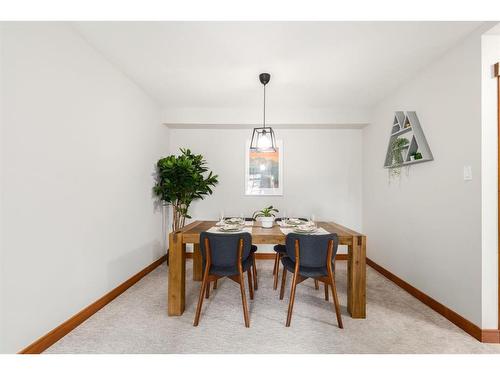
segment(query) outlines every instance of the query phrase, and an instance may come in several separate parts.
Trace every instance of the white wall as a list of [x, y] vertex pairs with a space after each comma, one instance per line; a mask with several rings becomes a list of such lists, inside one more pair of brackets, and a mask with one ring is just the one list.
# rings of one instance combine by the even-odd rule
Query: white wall
[[276, 130], [277, 138], [283, 140], [284, 156], [284, 196], [257, 197], [244, 195], [245, 151], [245, 142], [251, 135], [251, 129], [224, 130], [218, 129], [170, 129], [170, 152], [178, 152], [179, 148], [190, 148], [193, 152], [203, 154], [208, 162], [209, 166], [219, 177], [220, 182], [215, 189], [213, 195], [194, 203], [191, 210], [193, 219], [217, 219], [221, 208], [227, 216], [243, 213], [250, 216], [256, 210], [271, 204], [281, 210], [285, 209], [288, 215], [300, 216], [314, 214], [317, 219], [332, 220], [357, 230], [361, 230], [361, 225], [362, 141], [362, 130], [336, 129], [282, 129]]
[[[366, 109], [342, 107], [338, 108], [305, 107], [301, 106], [297, 108], [289, 107], [277, 107], [268, 102], [266, 108], [266, 123], [271, 125], [280, 124], [294, 125], [295, 124], [330, 124], [343, 125], [348, 124], [351, 126], [354, 124], [366, 125], [370, 120], [370, 111]], [[263, 114], [260, 108], [253, 107], [247, 108], [222, 107], [220, 108], [164, 108], [162, 115], [163, 122], [169, 124], [227, 124], [235, 126], [261, 124]]]
[[[3, 171], [2, 152], [0, 148], [0, 338], [4, 336], [3, 327], [3, 323], [2, 325], [4, 311], [2, 294], [3, 284], [3, 265], [4, 263], [2, 247], [3, 239], [3, 197]], [[0, 25], [0, 147], [3, 143], [3, 77], [2, 73], [3, 69], [3, 31]]]
[[105, 60], [65, 23], [3, 23], [2, 78], [3, 109], [1, 133], [2, 206], [2, 250], [1, 299], [3, 310], [0, 352], [16, 352], [47, 332], [161, 256], [161, 217], [154, 209], [151, 194], [153, 166], [158, 158], [167, 154], [167, 131], [160, 123], [160, 111], [147, 96]]
[[[437, 60], [374, 108], [372, 124], [363, 130], [364, 157], [363, 162], [363, 228], [368, 237], [368, 257], [432, 297], [483, 328], [495, 328], [496, 323], [482, 318], [482, 275], [481, 126], [481, 34], [485, 30], [478, 30]], [[393, 117], [395, 110], [416, 110], [435, 160], [410, 167], [408, 176], [403, 173], [400, 183], [388, 183], [388, 176], [383, 164]], [[473, 181], [463, 181], [463, 165], [471, 165], [473, 174]], [[487, 251], [497, 251], [495, 246]]]
[[482, 315], [483, 325], [490, 328], [497, 326], [498, 312], [498, 254], [497, 250], [498, 242], [498, 162], [497, 154], [498, 150], [497, 118], [498, 114], [498, 102], [497, 79], [493, 73], [494, 64], [500, 62], [500, 29], [496, 35], [482, 35], [482, 63], [481, 82], [482, 88], [481, 92], [482, 102], [482, 146], [481, 150], [482, 176], [482, 307]]

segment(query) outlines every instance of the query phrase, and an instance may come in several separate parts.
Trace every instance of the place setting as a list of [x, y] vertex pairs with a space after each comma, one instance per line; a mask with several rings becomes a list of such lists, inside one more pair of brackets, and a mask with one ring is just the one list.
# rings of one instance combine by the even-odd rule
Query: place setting
[[286, 235], [290, 233], [315, 235], [328, 234], [329, 232], [324, 229], [316, 224], [314, 215], [311, 215], [309, 219], [291, 217], [287, 217], [286, 214], [278, 222], [281, 232]]
[[242, 232], [252, 233], [253, 226], [257, 226], [264, 229], [271, 229], [276, 225], [284, 235], [291, 233], [310, 235], [320, 235], [330, 233], [323, 228], [318, 226], [315, 220], [315, 216], [311, 215], [308, 219], [299, 217], [287, 216], [285, 211], [281, 218], [275, 218], [275, 214], [279, 212], [279, 211], [270, 207], [254, 212], [252, 219], [245, 218], [245, 214], [241, 213], [237, 216], [225, 216], [222, 210], [219, 216], [219, 219], [215, 225], [207, 230], [209, 233], [244, 233]]
[[252, 232], [252, 228], [253, 222], [245, 220], [244, 215], [240, 213], [240, 215], [236, 217], [225, 217], [222, 210], [219, 216], [219, 221], [215, 225], [215, 226], [209, 229], [208, 232], [213, 233], [241, 233], [245, 232], [250, 233]]

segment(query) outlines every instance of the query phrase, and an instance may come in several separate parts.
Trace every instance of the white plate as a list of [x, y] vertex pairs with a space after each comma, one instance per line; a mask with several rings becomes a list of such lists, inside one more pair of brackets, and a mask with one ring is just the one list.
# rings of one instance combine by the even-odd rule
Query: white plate
[[295, 233], [302, 234], [308, 234], [317, 232], [318, 228], [314, 227], [305, 229], [296, 227], [296, 228], [293, 229], [294, 234]]
[[231, 219], [226, 219], [225, 218], [224, 223], [229, 224], [237, 224], [242, 222], [242, 220], [238, 218], [229, 218]]
[[241, 231], [241, 228], [239, 227], [232, 227], [222, 226], [224, 227], [219, 227], [218, 230], [222, 232], [237, 232]]
[[299, 219], [298, 219], [291, 218], [284, 221], [286, 225], [293, 226], [299, 225], [304, 223], [304, 221]]

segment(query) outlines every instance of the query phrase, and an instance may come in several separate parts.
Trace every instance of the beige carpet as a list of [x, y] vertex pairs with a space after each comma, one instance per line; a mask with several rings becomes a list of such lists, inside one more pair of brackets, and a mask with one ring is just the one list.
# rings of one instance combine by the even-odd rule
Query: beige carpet
[[228, 279], [219, 280], [219, 287], [204, 304], [199, 327], [192, 326], [199, 287], [199, 283], [191, 281], [191, 262], [187, 262], [186, 311], [182, 317], [168, 317], [166, 312], [167, 266], [163, 265], [157, 269], [47, 350], [46, 353], [500, 353], [500, 345], [480, 343], [369, 267], [367, 271], [367, 320], [351, 319], [346, 310], [346, 262], [338, 261], [337, 266], [337, 280], [344, 324], [344, 330], [338, 328], [331, 304], [324, 300], [323, 285], [317, 292], [311, 279], [298, 286], [291, 328], [284, 327], [288, 303], [290, 277], [284, 300], [280, 302], [277, 291], [272, 290], [272, 261], [258, 261], [259, 287], [254, 300], [250, 302], [250, 328], [244, 328], [239, 286]]

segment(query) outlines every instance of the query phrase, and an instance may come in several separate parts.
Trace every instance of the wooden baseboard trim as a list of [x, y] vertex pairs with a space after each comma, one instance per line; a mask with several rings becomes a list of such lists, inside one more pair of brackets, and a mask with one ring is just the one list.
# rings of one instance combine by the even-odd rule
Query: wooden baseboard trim
[[496, 329], [483, 329], [482, 332], [481, 340], [480, 341], [484, 343], [500, 343], [500, 330]]
[[451, 322], [478, 340], [484, 343], [500, 343], [500, 331], [492, 329], [482, 329], [473, 323], [416, 288], [368, 258], [367, 259], [367, 264], [385, 277], [390, 280], [410, 294], [435, 311], [443, 316]]
[[118, 286], [93, 303], [82, 310], [57, 327], [22, 350], [17, 354], [37, 354], [41, 353], [63, 337], [94, 314], [144, 277], [164, 262], [166, 261], [166, 254]]
[[[275, 258], [275, 253], [258, 253], [257, 251], [256, 255], [256, 259], [259, 260], [274, 260]], [[336, 260], [347, 260], [347, 254], [337, 254], [336, 256]], [[188, 259], [192, 259], [193, 257], [193, 253], [191, 252], [187, 252], [186, 254], [186, 258]]]

